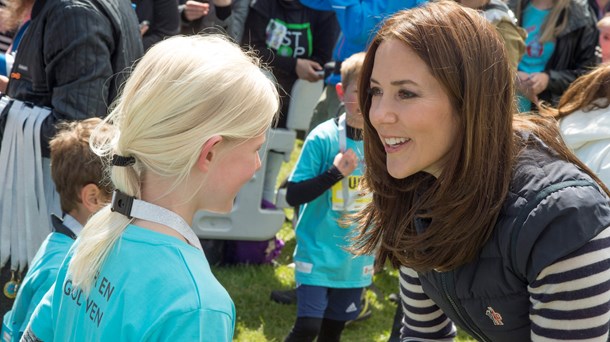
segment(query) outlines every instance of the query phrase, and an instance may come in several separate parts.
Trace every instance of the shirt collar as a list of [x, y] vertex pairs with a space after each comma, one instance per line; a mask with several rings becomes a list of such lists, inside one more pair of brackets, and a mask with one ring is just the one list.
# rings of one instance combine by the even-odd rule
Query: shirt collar
[[68, 214], [64, 214], [66, 215], [63, 218], [63, 225], [72, 231], [75, 235], [79, 235], [83, 228], [83, 227], [75, 218]]

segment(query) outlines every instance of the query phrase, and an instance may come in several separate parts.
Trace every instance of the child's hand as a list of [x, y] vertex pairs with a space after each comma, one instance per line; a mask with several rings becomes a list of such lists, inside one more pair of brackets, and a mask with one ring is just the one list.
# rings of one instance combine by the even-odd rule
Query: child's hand
[[538, 95], [544, 91], [548, 87], [549, 79], [550, 78], [548, 74], [544, 72], [536, 72], [538, 73], [534, 73], [530, 74], [530, 78], [532, 82], [532, 89], [534, 93], [534, 94]]
[[352, 149], [348, 149], [345, 153], [339, 153], [335, 156], [333, 164], [341, 173], [345, 177], [349, 176], [356, 168], [358, 165], [358, 159], [355, 153]]
[[7, 77], [0, 75], [0, 93], [5, 93], [8, 83], [9, 79]]
[[311, 82], [315, 82], [323, 78], [323, 74], [318, 73], [323, 70], [322, 66], [318, 63], [312, 60], [298, 58], [296, 64], [295, 71], [299, 79], [303, 79]]
[[141, 36], [144, 36], [149, 29], [150, 26], [149, 21], [145, 20], [139, 24], [140, 32]]
[[197, 20], [207, 15], [209, 11], [209, 3], [204, 3], [192, 0], [188, 0], [185, 5], [183, 14], [188, 21], [192, 21]]
[[522, 95], [529, 99], [532, 103], [537, 104], [538, 102], [537, 93], [535, 93], [533, 86], [534, 84], [532, 80], [532, 75], [519, 71], [517, 81], [516, 83], [518, 92]]

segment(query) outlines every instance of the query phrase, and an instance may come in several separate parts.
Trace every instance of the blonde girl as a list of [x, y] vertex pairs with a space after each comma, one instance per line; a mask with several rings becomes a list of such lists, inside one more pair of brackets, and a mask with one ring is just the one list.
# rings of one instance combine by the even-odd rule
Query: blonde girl
[[31, 339], [67, 341], [132, 341], [155, 340], [188, 341], [228, 341], [232, 339], [235, 321], [234, 305], [228, 294], [213, 276], [197, 238], [189, 226], [196, 211], [228, 212], [240, 187], [251, 178], [260, 165], [258, 151], [265, 140], [265, 133], [278, 110], [278, 96], [273, 83], [266, 77], [255, 59], [237, 46], [218, 36], [173, 37], [152, 47], [134, 70], [113, 110], [106, 120], [116, 125], [120, 133], [111, 141], [93, 147], [99, 154], [112, 158], [111, 178], [117, 190], [110, 206], [103, 209], [90, 220], [64, 262], [55, 285], [35, 311], [25, 336]]

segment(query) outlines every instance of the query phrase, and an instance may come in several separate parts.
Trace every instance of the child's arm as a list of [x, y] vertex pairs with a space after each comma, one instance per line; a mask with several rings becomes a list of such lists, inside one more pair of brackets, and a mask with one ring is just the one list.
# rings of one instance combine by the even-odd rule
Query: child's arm
[[286, 201], [292, 206], [298, 206], [309, 202], [315, 199], [321, 195], [344, 177], [349, 175], [355, 170], [358, 165], [358, 158], [353, 150], [349, 149], [344, 153], [338, 153], [335, 157], [332, 166], [325, 172], [313, 178], [297, 182], [288, 182], [286, 196]]

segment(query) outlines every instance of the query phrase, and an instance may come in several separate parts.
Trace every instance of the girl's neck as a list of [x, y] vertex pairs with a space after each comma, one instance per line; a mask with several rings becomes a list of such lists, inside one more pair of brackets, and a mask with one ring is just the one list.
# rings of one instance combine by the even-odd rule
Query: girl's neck
[[[191, 201], [186, 200], [190, 197], [191, 193], [180, 191], [185, 187], [179, 186], [173, 189], [172, 181], [160, 179], [153, 176], [151, 177], [145, 177], [145, 181], [143, 182], [141, 198], [142, 200], [169, 210], [181, 217], [189, 226], [192, 226], [192, 220], [194, 215], [197, 210], [197, 205]], [[187, 241], [183, 236], [172, 228], [164, 225], [145, 220], [135, 219], [134, 224], [144, 228], [179, 238], [184, 241]]]
[[356, 118], [352, 115], [346, 115], [346, 124], [351, 127], [357, 129], [362, 130], [364, 125], [364, 121], [362, 118], [358, 119]]

